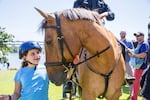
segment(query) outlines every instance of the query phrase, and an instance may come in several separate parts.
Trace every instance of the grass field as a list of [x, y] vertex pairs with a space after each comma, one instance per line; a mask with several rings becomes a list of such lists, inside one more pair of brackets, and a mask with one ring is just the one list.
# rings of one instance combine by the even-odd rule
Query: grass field
[[[12, 70], [4, 71], [0, 70], [0, 94], [11, 94], [13, 92], [14, 88], [14, 76], [16, 72], [16, 70]], [[58, 87], [52, 84], [50, 84], [49, 87], [49, 99], [52, 100], [61, 100], [62, 98], [62, 86], [60, 86]], [[129, 100], [128, 96], [129, 97], [128, 87], [126, 86], [125, 85], [122, 89], [122, 93], [123, 91], [122, 95], [119, 100]], [[78, 98], [75, 98], [77, 99], [73, 99], [76, 100], [82, 100]], [[140, 96], [138, 99], [138, 100], [142, 100]], [[99, 100], [98, 98], [97, 100]], [[104, 98], [103, 100], [105, 100]]]

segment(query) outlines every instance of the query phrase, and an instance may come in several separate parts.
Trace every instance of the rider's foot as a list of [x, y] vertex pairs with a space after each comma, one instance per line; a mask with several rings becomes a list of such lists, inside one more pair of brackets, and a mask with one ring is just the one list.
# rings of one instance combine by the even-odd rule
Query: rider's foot
[[71, 93], [72, 91], [72, 82], [66, 82], [68, 83], [64, 84], [63, 91], [65, 93]]

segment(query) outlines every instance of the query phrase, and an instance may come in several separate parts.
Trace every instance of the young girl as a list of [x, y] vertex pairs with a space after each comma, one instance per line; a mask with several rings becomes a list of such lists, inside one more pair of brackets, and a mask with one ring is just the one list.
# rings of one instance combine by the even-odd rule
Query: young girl
[[11, 95], [0, 95], [0, 100], [18, 100], [20, 97], [20, 100], [48, 100], [48, 92], [49, 80], [47, 74], [47, 72], [45, 66], [42, 66], [38, 65], [41, 57], [41, 52], [42, 48], [40, 46], [37, 42], [29, 41], [27, 41], [22, 44], [19, 49], [19, 59], [23, 59], [22, 65], [20, 69], [17, 72], [14, 79], [15, 81], [15, 86], [14, 93]]

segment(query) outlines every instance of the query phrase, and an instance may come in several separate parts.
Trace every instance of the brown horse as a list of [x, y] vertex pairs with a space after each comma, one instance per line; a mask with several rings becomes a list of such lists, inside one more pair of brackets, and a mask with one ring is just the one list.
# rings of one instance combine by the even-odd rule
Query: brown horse
[[[74, 69], [77, 69], [78, 73], [78, 78], [79, 84], [82, 89], [82, 100], [96, 100], [96, 97], [101, 96], [105, 97], [108, 100], [119, 100], [121, 93], [121, 88], [124, 82], [125, 70], [125, 66], [123, 57], [119, 46], [114, 35], [103, 26], [100, 22], [98, 18], [99, 15], [97, 13], [83, 9], [75, 8], [77, 9], [68, 9], [61, 12], [48, 14], [36, 8], [37, 11], [45, 18], [42, 25], [43, 29], [45, 29], [45, 43], [46, 59], [46, 63], [45, 63], [47, 70], [49, 78], [55, 85], [60, 85], [66, 82], [70, 78], [72, 74]], [[75, 56], [79, 54], [82, 48], [86, 48], [87, 52], [81, 53], [81, 59], [79, 63], [73, 65], [73, 61], [75, 58]]]

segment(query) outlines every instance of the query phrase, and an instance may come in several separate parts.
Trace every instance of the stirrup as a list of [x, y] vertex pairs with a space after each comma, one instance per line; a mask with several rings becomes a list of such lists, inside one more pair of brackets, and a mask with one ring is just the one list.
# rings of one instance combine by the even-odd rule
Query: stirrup
[[135, 79], [135, 77], [128, 77], [125, 79], [127, 84], [130, 85], [132, 85]]
[[72, 93], [72, 84], [73, 86], [72, 82], [68, 81], [70, 82], [66, 82], [68, 83], [64, 84], [63, 91], [65, 93]]

